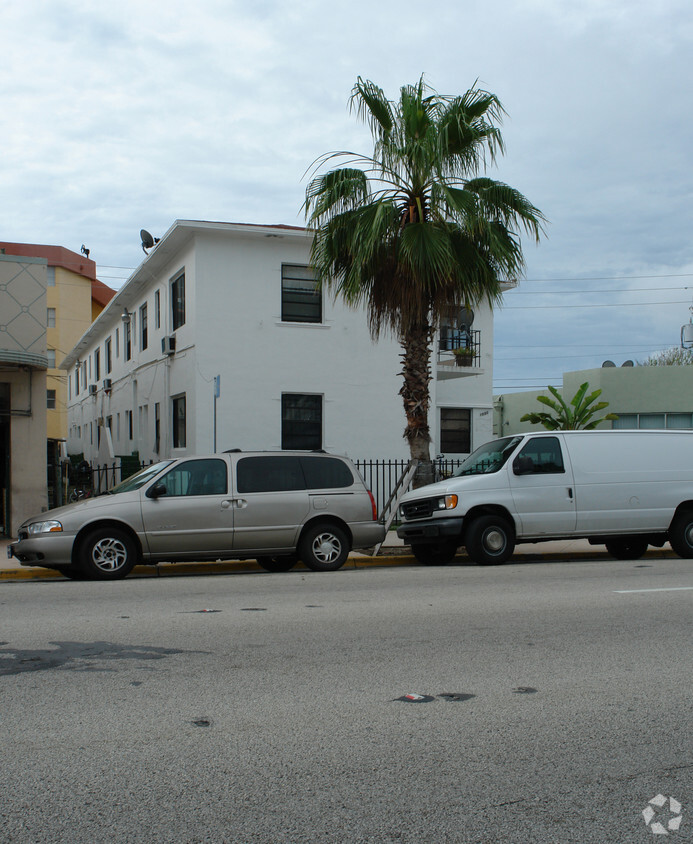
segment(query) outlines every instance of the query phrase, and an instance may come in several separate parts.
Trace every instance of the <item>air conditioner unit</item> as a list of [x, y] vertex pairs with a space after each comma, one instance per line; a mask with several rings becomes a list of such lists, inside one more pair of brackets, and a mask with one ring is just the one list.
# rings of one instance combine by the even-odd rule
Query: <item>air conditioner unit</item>
[[173, 355], [175, 352], [176, 340], [175, 335], [170, 335], [168, 336], [163, 336], [161, 342], [162, 354], [169, 355]]
[[112, 389], [112, 379], [108, 378], [103, 380], [103, 387], [104, 391], [111, 391]]
[[90, 384], [88, 390], [90, 395], [96, 395], [97, 393], [97, 385], [95, 384]]

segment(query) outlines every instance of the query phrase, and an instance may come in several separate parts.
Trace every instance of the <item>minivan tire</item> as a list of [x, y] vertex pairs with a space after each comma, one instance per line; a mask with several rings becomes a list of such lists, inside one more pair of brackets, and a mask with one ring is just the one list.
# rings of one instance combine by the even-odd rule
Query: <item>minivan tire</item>
[[473, 561], [480, 565], [502, 564], [512, 556], [515, 545], [515, 536], [513, 528], [504, 518], [493, 515], [488, 515], [475, 518], [466, 530], [465, 543], [468, 554]]
[[343, 566], [348, 556], [349, 550], [349, 544], [347, 536], [343, 530], [335, 525], [323, 523], [311, 526], [304, 532], [299, 545], [299, 557], [307, 568], [317, 572], [334, 571]]
[[137, 549], [134, 541], [129, 534], [119, 528], [109, 527], [103, 527], [92, 532], [81, 542], [78, 553], [77, 564], [79, 568], [88, 579], [97, 580], [116, 580], [126, 577], [134, 567], [138, 561]]
[[693, 558], [693, 511], [686, 510], [675, 516], [669, 530], [669, 540], [673, 549], [678, 556], [688, 559]]

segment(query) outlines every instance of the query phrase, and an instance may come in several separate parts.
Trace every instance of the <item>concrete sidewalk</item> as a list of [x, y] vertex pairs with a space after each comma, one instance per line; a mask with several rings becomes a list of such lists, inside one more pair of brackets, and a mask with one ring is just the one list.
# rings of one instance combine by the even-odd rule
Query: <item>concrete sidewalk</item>
[[[591, 546], [586, 539], [577, 539], [524, 544], [518, 545], [510, 562], [533, 562], [568, 561], [572, 559], [612, 559], [602, 545]], [[346, 567], [362, 568], [371, 566], [404, 565], [417, 564], [409, 548], [399, 539], [394, 531], [390, 531], [377, 556], [372, 556], [355, 551], [350, 554]], [[156, 575], [235, 572], [244, 571], [264, 571], [252, 560], [213, 563], [187, 563], [161, 564], [157, 567], [143, 565], [135, 568], [133, 574], [150, 575], [156, 571]], [[12, 540], [0, 537], [0, 580], [63, 578], [61, 574], [53, 570], [35, 566], [22, 566], [16, 558], [8, 559], [6, 549]], [[663, 548], [650, 548], [643, 559], [676, 556], [670, 546], [666, 543]], [[468, 559], [463, 549], [458, 555], [460, 563]]]

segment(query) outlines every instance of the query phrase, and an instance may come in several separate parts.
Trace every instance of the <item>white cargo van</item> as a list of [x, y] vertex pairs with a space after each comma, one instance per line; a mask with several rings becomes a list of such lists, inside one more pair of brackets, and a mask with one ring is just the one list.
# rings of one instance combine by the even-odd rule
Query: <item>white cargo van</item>
[[472, 559], [482, 565], [506, 562], [518, 543], [585, 537], [593, 544], [604, 544], [611, 555], [621, 559], [641, 558], [649, 545], [661, 546], [668, 540], [679, 557], [693, 558], [693, 431], [592, 430], [546, 432], [509, 436], [485, 444], [468, 457], [451, 478], [407, 492], [400, 504], [401, 525], [397, 531], [421, 563], [447, 564], [463, 544]]

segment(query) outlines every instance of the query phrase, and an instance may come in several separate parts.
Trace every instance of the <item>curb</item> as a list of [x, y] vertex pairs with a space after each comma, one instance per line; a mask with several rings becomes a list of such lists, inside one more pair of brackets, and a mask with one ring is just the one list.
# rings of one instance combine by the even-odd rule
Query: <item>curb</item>
[[[128, 577], [146, 578], [191, 575], [242, 573], [256, 573], [271, 574], [252, 561], [247, 560], [213, 563], [166, 563], [155, 566], [140, 565], [135, 567]], [[618, 562], [605, 551], [585, 552], [573, 552], [543, 553], [531, 552], [518, 553], [503, 565], [507, 566], [520, 563], [555, 562], [573, 562], [583, 559], [598, 561], [607, 560]], [[377, 567], [412, 566], [421, 566], [413, 555], [405, 554], [374, 556], [361, 555], [349, 557], [342, 569], [355, 569]], [[36, 580], [67, 579], [58, 571], [33, 566], [9, 569], [0, 569], [0, 582], [18, 580]], [[641, 559], [675, 558], [676, 554], [666, 549], [651, 549]], [[457, 566], [477, 567], [466, 555], [459, 555], [455, 561]], [[290, 571], [295, 572], [311, 572], [300, 564]], [[433, 566], [429, 568], [444, 568], [441, 566]]]

